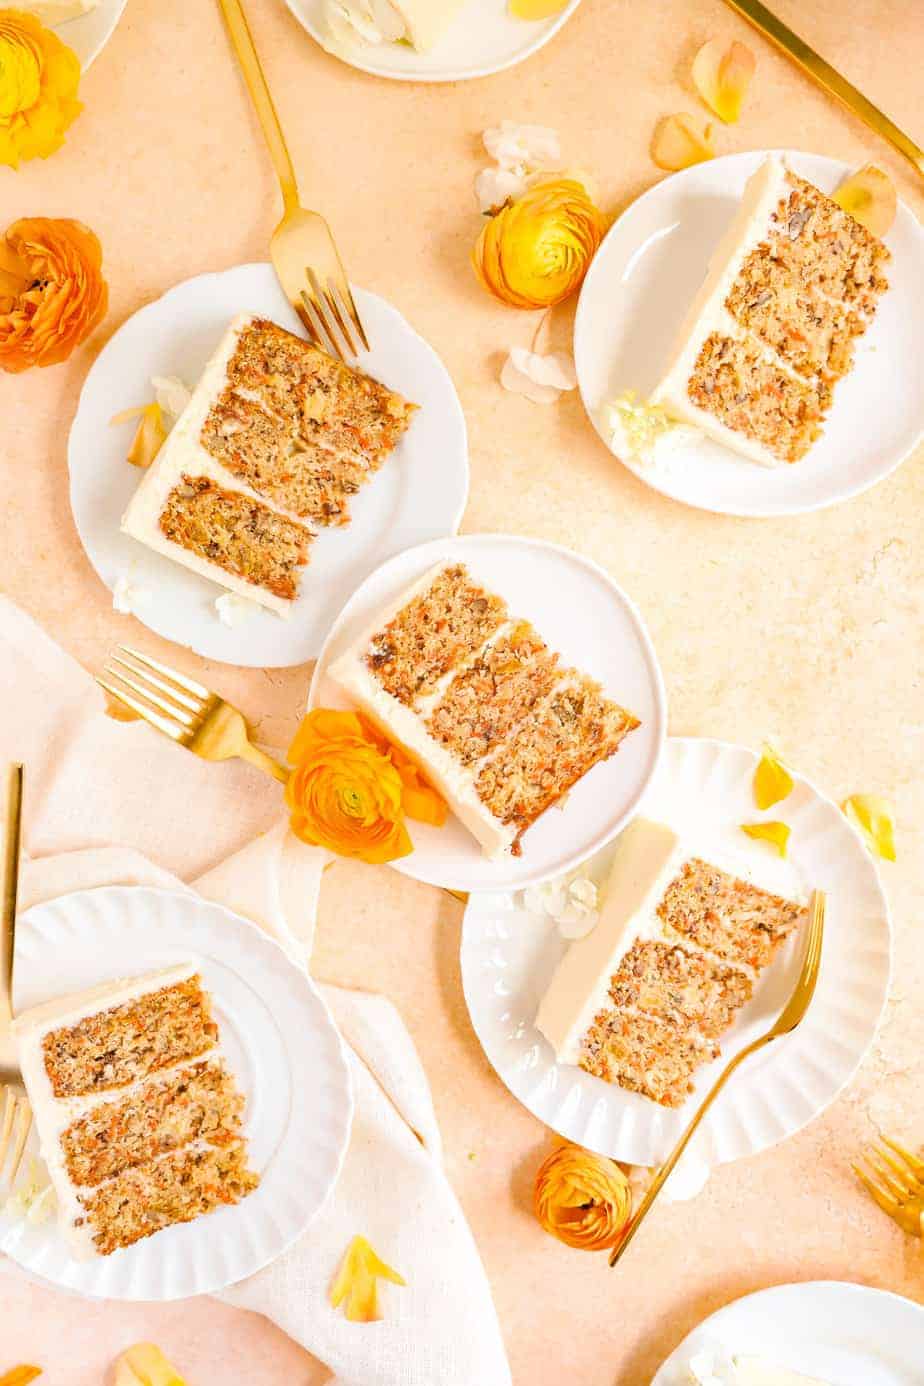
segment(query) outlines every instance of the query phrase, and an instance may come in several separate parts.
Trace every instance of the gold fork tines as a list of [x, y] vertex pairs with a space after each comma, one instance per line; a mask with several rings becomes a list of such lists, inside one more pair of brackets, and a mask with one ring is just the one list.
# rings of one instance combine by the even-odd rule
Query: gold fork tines
[[217, 761], [241, 757], [284, 784], [289, 777], [286, 768], [252, 743], [246, 721], [240, 711], [198, 682], [131, 647], [121, 646], [110, 658], [102, 673], [95, 679], [110, 696], [176, 742], [206, 760]]
[[219, 0], [233, 47], [264, 134], [280, 184], [285, 212], [270, 241], [270, 255], [282, 288], [315, 345], [340, 358], [358, 355], [359, 346], [369, 351], [369, 345], [336, 244], [325, 218], [300, 206], [295, 173], [272, 97], [256, 50], [241, 0]]
[[888, 1137], [882, 1137], [882, 1144], [871, 1148], [865, 1158], [865, 1167], [861, 1164], [854, 1164], [853, 1169], [877, 1204], [908, 1233], [924, 1238], [924, 1161]]

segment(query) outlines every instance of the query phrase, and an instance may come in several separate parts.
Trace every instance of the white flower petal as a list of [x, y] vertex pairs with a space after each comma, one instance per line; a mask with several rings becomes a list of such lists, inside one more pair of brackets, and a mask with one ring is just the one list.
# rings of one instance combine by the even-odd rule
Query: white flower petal
[[134, 614], [137, 610], [150, 602], [152, 595], [149, 589], [135, 583], [125, 574], [121, 574], [117, 579], [113, 588], [113, 609], [120, 614]]
[[397, 40], [405, 36], [406, 25], [392, 5], [371, 0], [326, 0], [324, 14], [329, 33], [338, 41], [349, 45], [359, 41], [373, 45]]
[[567, 911], [556, 920], [559, 932], [563, 938], [571, 941], [585, 937], [590, 934], [597, 924], [599, 916], [595, 912], [587, 913], [576, 913]]
[[480, 210], [485, 214], [503, 206], [509, 198], [518, 198], [526, 189], [526, 179], [524, 175], [506, 169], [490, 167], [483, 170], [475, 177], [475, 193], [478, 200]]
[[183, 411], [189, 402], [191, 395], [191, 391], [187, 385], [177, 377], [172, 376], [166, 377], [156, 376], [151, 378], [151, 384], [154, 389], [156, 401], [165, 412], [175, 421]]
[[536, 384], [529, 375], [518, 368], [511, 354], [507, 357], [501, 370], [500, 381], [503, 388], [511, 392], [521, 394], [536, 404], [551, 404], [557, 402], [561, 392], [553, 387]]
[[530, 171], [556, 164], [561, 158], [559, 136], [553, 128], [505, 120], [497, 127], [484, 130], [483, 141], [488, 154], [503, 168]]
[[576, 377], [572, 358], [566, 353], [560, 352], [544, 356], [521, 347], [512, 347], [503, 365], [500, 380], [505, 389], [522, 394], [534, 402], [545, 404], [555, 403], [562, 391], [575, 389]]
[[230, 628], [239, 627], [257, 608], [257, 604], [235, 593], [227, 592], [216, 598], [214, 604], [217, 616], [221, 623]]

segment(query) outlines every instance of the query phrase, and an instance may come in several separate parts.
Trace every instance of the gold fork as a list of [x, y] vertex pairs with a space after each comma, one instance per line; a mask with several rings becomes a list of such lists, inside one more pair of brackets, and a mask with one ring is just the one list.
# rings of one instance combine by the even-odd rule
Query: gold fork
[[294, 170], [279, 120], [240, 0], [219, 0], [233, 47], [264, 134], [280, 184], [285, 212], [269, 243], [271, 259], [284, 292], [316, 345], [345, 360], [343, 343], [348, 355], [357, 356], [356, 339], [366, 351], [370, 349], [334, 239], [325, 219], [320, 214], [301, 208]]
[[241, 757], [284, 784], [290, 775], [287, 769], [252, 743], [247, 725], [242, 713], [219, 696], [192, 679], [128, 646], [120, 645], [96, 680], [118, 703], [134, 712], [161, 732], [204, 759], [212, 762]]
[[15, 1047], [11, 1037], [13, 972], [23, 793], [23, 765], [17, 763], [11, 767], [6, 835], [2, 917], [0, 943], [0, 1092], [3, 1098], [0, 1120], [0, 1189], [4, 1184], [4, 1168], [8, 1168], [8, 1183], [13, 1187], [19, 1170], [32, 1121], [32, 1112], [23, 1087]]
[[665, 1162], [656, 1173], [639, 1207], [628, 1223], [623, 1238], [611, 1253], [609, 1264], [614, 1267], [623, 1254], [710, 1107], [733, 1073], [746, 1059], [774, 1040], [795, 1030], [806, 1014], [816, 987], [822, 947], [825, 911], [825, 894], [821, 891], [815, 891], [812, 898], [806, 944], [799, 978], [787, 1004], [770, 1030], [740, 1051], [729, 1063], [720, 1075]]
[[882, 1146], [873, 1146], [866, 1158], [866, 1168], [859, 1164], [853, 1164], [853, 1168], [877, 1204], [905, 1231], [913, 1235], [924, 1237], [924, 1160], [912, 1154], [890, 1138], [882, 1136]]

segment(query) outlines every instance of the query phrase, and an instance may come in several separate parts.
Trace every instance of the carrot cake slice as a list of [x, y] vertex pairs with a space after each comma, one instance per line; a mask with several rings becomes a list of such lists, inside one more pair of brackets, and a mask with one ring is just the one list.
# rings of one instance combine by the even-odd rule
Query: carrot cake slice
[[571, 944], [540, 1003], [535, 1025], [556, 1049], [557, 1058], [668, 1107], [685, 1103], [697, 1069], [720, 1054], [717, 1042], [752, 996], [755, 982], [786, 940], [808, 920], [805, 904], [768, 891], [691, 854], [675, 832], [665, 825], [638, 817], [621, 837], [606, 889], [600, 921], [588, 936]]
[[411, 421], [415, 407], [372, 378], [345, 365], [263, 317], [243, 313], [232, 321], [184, 410], [137, 490], [122, 520], [122, 531], [229, 589], [288, 615], [318, 528], [349, 523], [349, 501], [391, 455]]
[[685, 319], [666, 374], [651, 396], [651, 403], [750, 460], [772, 467], [803, 458], [821, 433], [835, 384], [853, 368], [854, 344], [871, 323], [880, 297], [888, 286], [884, 271], [891, 254], [883, 243], [821, 191], [789, 170], [778, 155], [768, 158], [748, 181], [738, 212], [711, 259], [706, 278]]
[[107, 1255], [168, 1227], [237, 1202], [257, 1187], [260, 1178], [249, 1168], [242, 1123], [245, 1101], [223, 1056], [209, 998], [192, 963], [94, 989], [34, 1008], [16, 1019], [13, 1026], [23, 1074], [58, 1203], [61, 1226], [76, 1256]]
[[606, 696], [598, 684], [578, 670], [566, 668], [529, 622], [512, 616], [503, 599], [482, 587], [461, 563], [445, 563], [432, 570], [399, 597], [330, 668], [330, 675], [391, 738], [405, 747], [489, 857], [519, 852], [522, 833], [597, 763], [613, 754], [639, 720]]

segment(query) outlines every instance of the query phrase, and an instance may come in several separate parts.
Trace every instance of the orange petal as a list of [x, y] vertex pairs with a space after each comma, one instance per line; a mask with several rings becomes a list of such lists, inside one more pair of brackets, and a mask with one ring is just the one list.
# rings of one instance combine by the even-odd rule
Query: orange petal
[[381, 1278], [401, 1286], [406, 1284], [405, 1280], [392, 1268], [380, 1259], [366, 1238], [357, 1235], [351, 1242], [329, 1294], [330, 1304], [336, 1309], [343, 1300], [347, 1300], [345, 1313], [348, 1320], [359, 1322], [371, 1322], [379, 1319], [377, 1292], [377, 1280]]
[[10, 1370], [0, 1377], [0, 1386], [26, 1386], [42, 1374], [42, 1368], [30, 1365], [21, 1365]]
[[833, 195], [833, 200], [845, 211], [874, 235], [881, 237], [887, 233], [893, 224], [897, 209], [897, 196], [895, 187], [888, 175], [876, 166], [868, 164], [844, 180]]
[[148, 468], [156, 457], [167, 436], [160, 405], [155, 402], [143, 407], [140, 420], [131, 445], [125, 459], [133, 465], [142, 468]]
[[712, 39], [702, 46], [695, 57], [692, 68], [692, 79], [698, 93], [706, 105], [726, 123], [736, 123], [740, 116], [744, 100], [755, 69], [755, 59], [751, 49], [736, 40], [726, 50], [721, 39]]
[[651, 156], [658, 167], [670, 171], [678, 171], [714, 157], [713, 134], [714, 128], [712, 124], [685, 113], [666, 117], [659, 122], [652, 141]]

